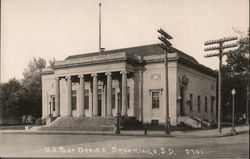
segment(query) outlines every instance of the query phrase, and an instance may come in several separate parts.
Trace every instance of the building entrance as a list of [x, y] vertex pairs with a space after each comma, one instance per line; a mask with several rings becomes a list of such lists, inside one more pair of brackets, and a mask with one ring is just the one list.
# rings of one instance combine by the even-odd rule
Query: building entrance
[[180, 98], [181, 96], [180, 105], [180, 115], [183, 116], [185, 115], [184, 104], [185, 99], [183, 98], [185, 98], [184, 95], [184, 87], [180, 87]]
[[102, 98], [101, 89], [98, 89], [98, 116], [101, 116], [102, 112]]

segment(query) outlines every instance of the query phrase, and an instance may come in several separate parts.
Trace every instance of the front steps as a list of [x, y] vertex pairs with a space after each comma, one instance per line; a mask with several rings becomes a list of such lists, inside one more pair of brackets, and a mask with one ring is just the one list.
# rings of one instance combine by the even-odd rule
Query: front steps
[[60, 117], [55, 120], [55, 121], [48, 125], [39, 128], [36, 130], [45, 131], [115, 131], [115, 118], [113, 117]]
[[178, 123], [182, 123], [181, 122], [187, 125], [192, 127], [193, 128], [202, 128], [207, 127], [205, 128], [210, 127], [211, 127], [211, 124], [210, 123], [203, 120], [198, 117], [183, 116], [179, 116], [181, 117], [178, 117]]

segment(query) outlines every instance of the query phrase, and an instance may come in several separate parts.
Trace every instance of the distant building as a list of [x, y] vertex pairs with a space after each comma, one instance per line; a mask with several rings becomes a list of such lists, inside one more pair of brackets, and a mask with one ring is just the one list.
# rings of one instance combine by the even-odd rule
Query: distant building
[[[54, 116], [64, 116], [95, 117], [100, 116], [104, 117], [109, 116], [116, 116], [119, 108], [122, 116], [135, 117], [137, 120], [154, 124], [164, 123], [166, 115], [165, 92], [165, 67], [164, 63], [165, 55], [162, 49], [155, 44], [151, 45], [142, 46], [100, 52], [75, 55], [67, 57], [64, 61], [56, 61], [54, 67], [43, 69], [42, 80], [42, 100], [43, 104], [42, 112], [43, 118], [47, 118], [51, 114]], [[216, 121], [216, 84], [217, 74], [212, 70], [200, 64], [192, 57], [176, 49], [173, 52], [168, 54], [169, 94], [169, 105], [171, 124], [175, 125], [181, 121], [183, 121], [183, 117], [195, 119], [196, 118], [203, 119], [210, 122]]]

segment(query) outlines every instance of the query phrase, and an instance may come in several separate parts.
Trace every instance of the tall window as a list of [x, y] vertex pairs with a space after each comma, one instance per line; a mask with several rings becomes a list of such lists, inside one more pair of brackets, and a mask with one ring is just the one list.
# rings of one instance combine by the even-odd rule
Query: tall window
[[121, 92], [117, 93], [118, 101], [118, 108], [121, 113], [121, 107], [122, 109], [121, 104], [121, 93], [119, 93]]
[[101, 113], [100, 110], [101, 112], [101, 108], [100, 108], [102, 105], [102, 90], [100, 89], [98, 89], [98, 115], [102, 114]]
[[152, 108], [159, 108], [160, 103], [159, 99], [160, 101], [160, 95], [159, 97], [160, 93], [158, 92], [152, 92]]
[[127, 87], [127, 108], [130, 108], [130, 89], [131, 88]]
[[213, 96], [211, 96], [211, 112], [214, 112], [214, 107], [215, 97]]
[[112, 88], [112, 109], [115, 109], [115, 88]]
[[190, 98], [189, 96], [190, 100], [189, 98], [190, 101], [189, 102], [190, 110], [193, 110], [193, 94], [190, 94]]
[[205, 97], [205, 112], [207, 112], [207, 97]]
[[76, 90], [72, 90], [72, 110], [76, 110]]
[[102, 90], [100, 89], [98, 89], [98, 100], [101, 100], [102, 94]]
[[197, 98], [198, 102], [197, 104], [198, 108], [198, 111], [200, 111], [200, 96], [198, 96], [198, 100]]
[[52, 110], [55, 111], [55, 96], [54, 95], [52, 96], [51, 97]]
[[85, 90], [85, 97], [84, 95], [85, 103], [85, 109], [89, 109], [89, 90]]

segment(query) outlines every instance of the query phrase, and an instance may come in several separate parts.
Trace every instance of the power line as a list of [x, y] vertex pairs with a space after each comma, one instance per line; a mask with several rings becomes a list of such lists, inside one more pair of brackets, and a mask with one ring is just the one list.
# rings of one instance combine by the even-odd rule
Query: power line
[[224, 38], [216, 40], [210, 40], [205, 42], [204, 44], [205, 46], [210, 45], [217, 44], [217, 46], [205, 48], [204, 51], [209, 51], [216, 50], [220, 51], [218, 53], [214, 53], [205, 55], [204, 57], [208, 58], [211, 57], [219, 57], [219, 70], [218, 87], [218, 130], [221, 135], [221, 103], [222, 99], [221, 90], [221, 76], [222, 58], [225, 54], [226, 55], [232, 54], [237, 52], [237, 50], [233, 50], [225, 51], [224, 53], [224, 49], [227, 49], [239, 46], [235, 43], [231, 44], [225, 44], [223, 43], [239, 39], [236, 37], [224, 37]]
[[169, 53], [172, 49], [171, 48], [172, 44], [167, 40], [173, 39], [171, 35], [170, 35], [162, 29], [161, 28], [157, 30], [160, 35], [162, 35], [157, 38], [162, 42], [158, 45], [164, 50], [165, 54], [165, 88], [166, 92], [165, 95], [166, 105], [166, 109], [165, 126], [165, 132], [166, 134], [170, 134], [170, 125], [169, 108], [169, 97], [168, 80], [168, 51]]

